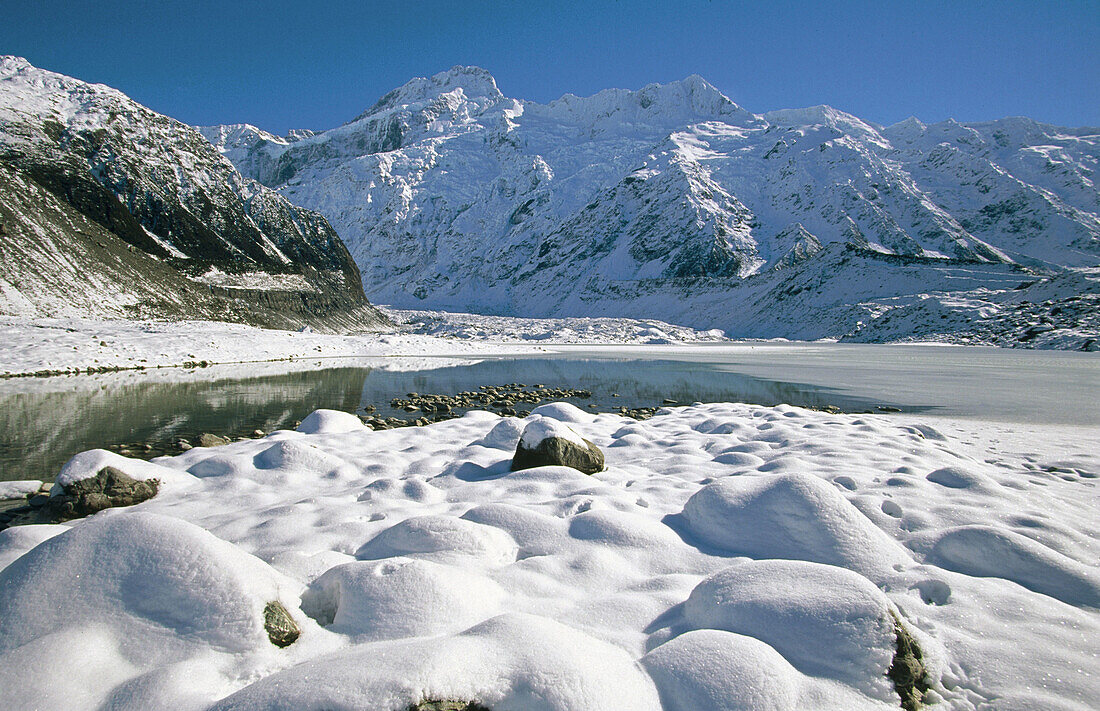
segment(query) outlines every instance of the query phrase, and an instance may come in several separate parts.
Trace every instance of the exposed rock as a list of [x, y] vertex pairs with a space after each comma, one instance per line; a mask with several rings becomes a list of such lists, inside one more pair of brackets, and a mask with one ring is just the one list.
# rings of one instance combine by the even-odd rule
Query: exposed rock
[[895, 627], [897, 650], [887, 676], [893, 681], [895, 689], [901, 698], [902, 708], [906, 711], [918, 711], [922, 706], [922, 696], [929, 688], [926, 666], [923, 662], [923, 655], [913, 636], [903, 626], [897, 616], [891, 613]]
[[543, 417], [528, 424], [521, 437], [511, 465], [511, 470], [516, 471], [543, 466], [567, 466], [588, 474], [592, 474], [602, 471], [605, 467], [604, 454], [591, 442], [582, 438], [562, 423]]
[[212, 447], [225, 445], [231, 442], [229, 438], [209, 433], [202, 433], [198, 439], [198, 445], [201, 447]]
[[70, 518], [90, 515], [107, 508], [133, 505], [154, 497], [159, 489], [159, 479], [136, 480], [115, 467], [108, 466], [101, 469], [95, 476], [79, 480], [63, 487], [64, 493], [50, 497], [49, 507], [61, 517]]
[[491, 711], [486, 707], [481, 705], [476, 702], [469, 701], [441, 700], [425, 700], [408, 707], [407, 711]]
[[264, 611], [264, 626], [271, 642], [277, 647], [287, 647], [298, 639], [302, 631], [287, 610], [279, 601], [273, 601], [266, 604]]

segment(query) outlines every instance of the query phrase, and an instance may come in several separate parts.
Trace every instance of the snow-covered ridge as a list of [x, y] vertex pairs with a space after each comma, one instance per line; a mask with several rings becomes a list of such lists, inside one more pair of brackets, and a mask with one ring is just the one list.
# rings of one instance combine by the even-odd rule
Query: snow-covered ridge
[[[614, 315], [654, 317], [741, 336], [814, 337], [822, 320], [832, 322], [825, 336], [867, 335], [869, 323], [890, 309], [859, 304], [937, 292], [942, 270], [968, 264], [967, 289], [1005, 290], [1065, 269], [1100, 265], [1100, 197], [1093, 176], [1100, 163], [1100, 129], [1055, 127], [1019, 117], [965, 125], [951, 120], [927, 125], [914, 118], [884, 129], [827, 105], [753, 115], [698, 76], [635, 90], [609, 89], [585, 98], [568, 95], [546, 104], [504, 97], [484, 69], [458, 67], [426, 79], [414, 79], [346, 125], [296, 141], [268, 139], [256, 130], [237, 140], [209, 128], [203, 131], [240, 169], [293, 201], [324, 213], [347, 242], [372, 299], [395, 306], [543, 317]], [[808, 284], [798, 306], [807, 327], [795, 325], [794, 305], [772, 297], [785, 289], [792, 272]], [[758, 329], [769, 313], [788, 325], [780, 332]], [[1015, 284], [1005, 283], [1003, 264], [1021, 271]], [[874, 276], [855, 280], [844, 259]], [[928, 286], [911, 289], [917, 272], [927, 275]]]

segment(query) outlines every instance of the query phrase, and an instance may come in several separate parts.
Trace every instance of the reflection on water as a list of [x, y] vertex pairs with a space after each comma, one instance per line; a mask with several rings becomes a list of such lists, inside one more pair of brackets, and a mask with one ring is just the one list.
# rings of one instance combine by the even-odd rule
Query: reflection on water
[[[660, 405], [667, 399], [686, 404], [696, 401], [740, 401], [768, 405], [786, 403], [819, 408], [831, 405], [847, 410], [862, 410], [886, 403], [874, 402], [820, 387], [774, 381], [716, 370], [712, 365], [680, 362], [552, 359], [510, 359], [455, 365], [444, 359], [433, 359], [426, 370], [398, 371], [366, 367], [347, 367], [248, 377], [237, 366], [228, 379], [218, 367], [195, 372], [188, 382], [143, 382], [131, 372], [67, 378], [65, 391], [41, 392], [16, 381], [0, 382], [0, 480], [52, 479], [67, 459], [81, 450], [140, 441], [162, 450], [181, 438], [191, 441], [204, 432], [238, 436], [290, 427], [318, 407], [360, 412], [365, 405], [376, 405], [380, 414], [406, 416], [389, 408], [389, 400], [411, 392], [449, 394], [505, 383], [542, 384], [552, 387], [584, 388], [593, 392], [592, 398], [571, 400], [579, 406], [600, 411]], [[21, 385], [24, 392], [7, 392]]]
[[409, 417], [388, 407], [390, 400], [411, 393], [450, 394], [510, 383], [591, 390], [592, 398], [572, 401], [579, 406], [601, 411], [655, 406], [664, 402], [727, 401], [772, 405], [781, 403], [858, 412], [881, 407], [986, 420], [1095, 426], [1100, 420], [1100, 358], [1095, 354], [972, 348], [819, 344], [745, 344], [654, 349], [622, 347], [575, 349], [567, 356], [473, 361], [443, 358], [377, 359], [334, 368], [329, 361], [215, 367], [192, 371], [171, 369], [60, 378], [0, 380], [0, 479], [52, 479], [66, 459], [81, 450], [142, 441], [160, 449], [181, 438], [192, 440], [203, 432], [239, 436], [291, 426], [317, 407], [356, 411], [373, 404], [383, 416]]

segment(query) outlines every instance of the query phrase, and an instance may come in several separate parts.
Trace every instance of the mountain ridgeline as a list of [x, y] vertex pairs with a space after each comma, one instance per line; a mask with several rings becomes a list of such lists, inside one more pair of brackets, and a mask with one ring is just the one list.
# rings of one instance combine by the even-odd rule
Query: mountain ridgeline
[[1054, 127], [1020, 117], [967, 125], [952, 121], [926, 125], [913, 118], [884, 128], [826, 106], [754, 114], [735, 104], [699, 76], [633, 91], [610, 89], [585, 98], [568, 95], [545, 105], [506, 97], [482, 68], [459, 67], [408, 82], [344, 126], [318, 133], [300, 131], [281, 138], [244, 124], [199, 129], [243, 174], [326, 216], [339, 232], [359, 267], [368, 297], [397, 306], [533, 316], [636, 316], [722, 329], [735, 336], [885, 340], [924, 338], [1007, 345], [1092, 348], [1100, 331], [1100, 197], [1093, 179], [1100, 155], [1100, 129]]
[[217, 319], [274, 327], [347, 331], [382, 327], [387, 320], [365, 300], [358, 268], [328, 221], [239, 173], [197, 130], [143, 107], [116, 90], [41, 70], [16, 57], [1, 57], [0, 62], [0, 278], [0, 313], [54, 317]]

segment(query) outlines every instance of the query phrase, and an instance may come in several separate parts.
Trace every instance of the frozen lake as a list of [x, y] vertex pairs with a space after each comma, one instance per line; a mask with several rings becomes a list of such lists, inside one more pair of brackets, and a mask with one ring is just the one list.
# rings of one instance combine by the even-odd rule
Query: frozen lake
[[193, 370], [171, 369], [38, 379], [14, 379], [0, 382], [0, 479], [51, 479], [70, 456], [84, 449], [145, 442], [157, 449], [181, 438], [190, 440], [205, 432], [239, 436], [291, 426], [317, 407], [360, 412], [374, 404], [382, 415], [407, 415], [388, 409], [389, 401], [410, 392], [445, 394], [510, 383], [589, 389], [593, 397], [572, 399], [577, 406], [603, 411], [659, 405], [669, 400], [679, 403], [728, 401], [770, 405], [782, 403], [818, 408], [833, 406], [850, 412], [899, 410], [903, 412], [1022, 423], [1096, 426], [1100, 421], [1100, 358], [1096, 354], [952, 347], [766, 343], [734, 345], [555, 347], [556, 354], [471, 361], [448, 358], [329, 360], [249, 366], [220, 366]]

